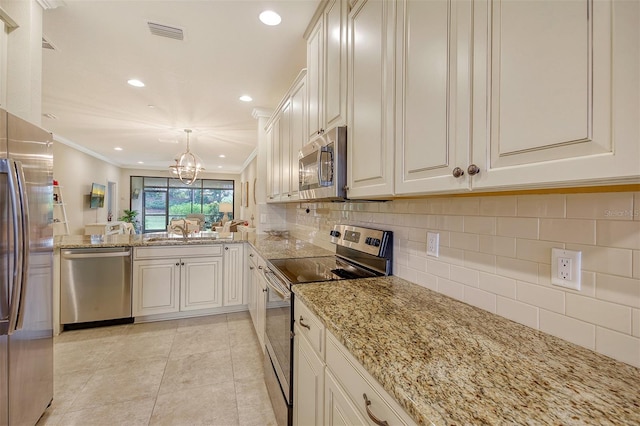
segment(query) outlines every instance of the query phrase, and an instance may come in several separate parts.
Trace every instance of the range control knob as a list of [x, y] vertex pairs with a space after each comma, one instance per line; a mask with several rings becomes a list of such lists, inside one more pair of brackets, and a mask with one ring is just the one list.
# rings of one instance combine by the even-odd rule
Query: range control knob
[[341, 234], [339, 231], [333, 230], [331, 231], [330, 232], [330, 236], [337, 238], [339, 238]]
[[365, 244], [376, 247], [379, 247], [381, 244], [381, 240], [377, 238], [369, 237], [368, 236], [365, 240]]

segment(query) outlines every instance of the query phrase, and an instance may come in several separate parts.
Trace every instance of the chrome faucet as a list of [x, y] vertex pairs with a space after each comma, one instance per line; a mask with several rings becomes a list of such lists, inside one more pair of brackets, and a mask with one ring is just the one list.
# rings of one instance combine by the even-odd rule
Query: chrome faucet
[[187, 240], [189, 235], [188, 226], [173, 225], [172, 224], [171, 229], [175, 231], [176, 229], [180, 231], [181, 232], [184, 239]]

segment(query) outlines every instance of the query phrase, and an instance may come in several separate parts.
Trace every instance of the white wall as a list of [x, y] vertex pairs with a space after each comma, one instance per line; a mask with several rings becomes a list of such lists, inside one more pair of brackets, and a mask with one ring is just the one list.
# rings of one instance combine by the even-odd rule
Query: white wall
[[[614, 193], [582, 193], [431, 198], [372, 203], [302, 203], [285, 206], [272, 206], [286, 212], [289, 229], [298, 237], [333, 250], [328, 233], [335, 223], [355, 224], [394, 231], [394, 274], [414, 283], [635, 366], [640, 368], [640, 192], [618, 192]], [[564, 289], [550, 284], [551, 247], [582, 251], [582, 289], [578, 291]], [[438, 232], [440, 236], [440, 258], [426, 257], [426, 231]]]
[[[83, 234], [85, 225], [89, 223], [107, 222], [107, 213], [106, 203], [104, 208], [93, 209], [89, 208], [89, 195], [92, 183], [98, 183], [107, 186], [108, 181], [116, 182], [120, 187], [120, 168], [114, 165], [95, 158], [54, 140], [53, 151], [54, 164], [53, 171], [54, 179], [63, 187], [61, 190], [66, 209], [70, 234]], [[114, 221], [117, 216], [114, 211]]]

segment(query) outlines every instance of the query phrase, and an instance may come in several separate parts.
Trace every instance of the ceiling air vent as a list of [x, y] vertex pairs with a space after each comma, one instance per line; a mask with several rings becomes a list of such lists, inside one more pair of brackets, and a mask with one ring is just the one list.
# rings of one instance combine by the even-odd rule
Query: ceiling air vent
[[182, 29], [148, 21], [147, 23], [150, 30], [151, 34], [158, 36], [169, 38], [177, 40], [183, 40], [184, 38], [183, 30]]
[[57, 50], [55, 46], [43, 36], [42, 39], [42, 48], [45, 49], [53, 50]]

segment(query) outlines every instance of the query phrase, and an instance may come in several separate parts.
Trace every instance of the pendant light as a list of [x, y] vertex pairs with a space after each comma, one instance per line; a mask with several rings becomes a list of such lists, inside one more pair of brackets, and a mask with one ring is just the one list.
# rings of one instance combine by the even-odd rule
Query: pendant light
[[187, 148], [185, 152], [177, 155], [175, 159], [175, 164], [170, 166], [171, 171], [179, 177], [180, 181], [187, 185], [191, 185], [197, 178], [200, 171], [205, 170], [201, 165], [201, 160], [194, 154], [190, 151], [189, 136], [192, 130], [188, 129], [185, 129], [187, 145]]

